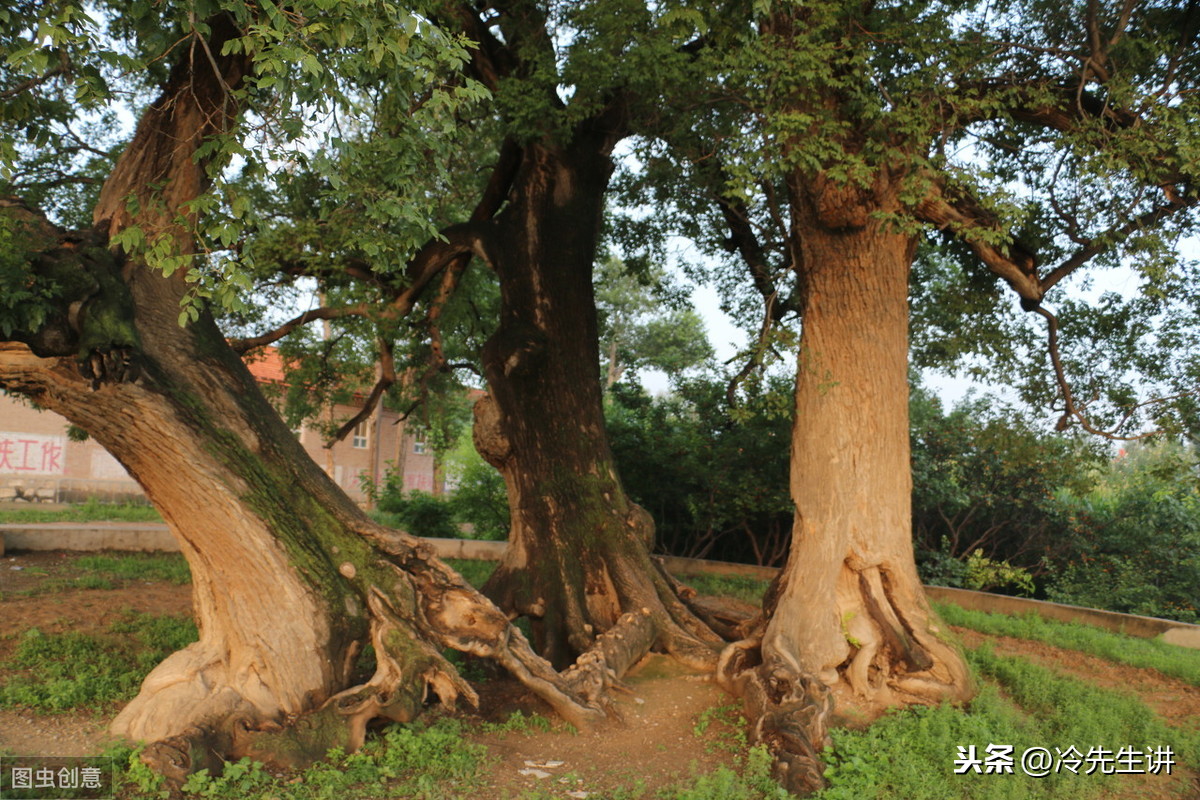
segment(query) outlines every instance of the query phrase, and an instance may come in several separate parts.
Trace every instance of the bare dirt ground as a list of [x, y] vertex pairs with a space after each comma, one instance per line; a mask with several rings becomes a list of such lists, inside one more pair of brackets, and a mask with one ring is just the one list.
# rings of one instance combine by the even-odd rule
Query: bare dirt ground
[[[641, 786], [649, 797], [659, 788], [733, 762], [741, 732], [725, 722], [731, 714], [711, 710], [731, 706], [730, 699], [704, 676], [687, 674], [666, 658], [651, 656], [626, 677], [627, 691], [616, 699], [623, 721], [592, 732], [574, 733], [559, 727], [547, 732], [535, 728], [473, 735], [490, 753], [480, 797], [514, 797], [535, 789], [547, 797], [566, 798]], [[17, 636], [34, 626], [47, 633], [69, 630], [99, 633], [131, 611], [186, 616], [191, 610], [190, 587], [157, 582], [113, 580], [116, 589], [68, 589], [24, 596], [47, 581], [69, 579], [84, 574], [72, 566], [75, 556], [56, 553], [9, 554], [0, 560], [0, 662], [10, 656]], [[1195, 726], [1200, 718], [1200, 690], [1152, 670], [1133, 668], [1046, 644], [956, 629], [967, 648], [988, 642], [1001, 654], [1018, 656], [1100, 686], [1131, 691], [1171, 725]], [[28, 755], [95, 755], [106, 743], [105, 724], [116, 708], [97, 713], [46, 715], [23, 711], [0, 711], [0, 749]], [[1200, 797], [1200, 781], [1195, 770], [1177, 768], [1172, 776], [1138, 776], [1113, 786], [1104, 800], [1162, 800]], [[517, 709], [527, 714], [544, 712], [538, 701], [507, 681], [493, 680], [482, 684], [480, 717], [501, 722]], [[702, 718], [712, 722], [702, 735], [695, 731]]]

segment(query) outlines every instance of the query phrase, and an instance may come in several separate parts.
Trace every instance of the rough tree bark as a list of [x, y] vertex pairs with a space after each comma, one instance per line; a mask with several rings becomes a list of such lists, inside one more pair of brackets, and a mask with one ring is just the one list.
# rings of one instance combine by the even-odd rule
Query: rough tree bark
[[837, 186], [820, 178], [793, 182], [791, 226], [800, 277], [803, 321], [798, 365], [790, 483], [796, 512], [789, 560], [764, 600], [764, 618], [748, 637], [723, 652], [719, 676], [728, 689], [744, 698], [756, 740], [767, 743], [777, 757], [777, 777], [791, 790], [802, 794], [823, 786], [820, 759], [836, 701], [871, 716], [892, 705], [966, 699], [972, 691], [968, 671], [956, 648], [943, 639], [943, 627], [930, 610], [916, 572], [911, 540], [911, 471], [909, 445], [907, 363], [907, 281], [916, 241], [873, 212], [900, 212], [893, 185], [882, 175], [872, 191]]
[[[32, 276], [58, 288], [50, 314], [37, 330], [18, 331], [0, 345], [0, 387], [65, 416], [105, 446], [143, 486], [179, 541], [192, 572], [199, 641], [168, 658], [148, 676], [139, 694], [112, 723], [115, 734], [154, 742], [145, 757], [174, 778], [228, 756], [252, 755], [273, 762], [300, 763], [322, 756], [333, 745], [356, 748], [372, 718], [407, 720], [419, 712], [430, 693], [446, 703], [475, 694], [440, 653], [447, 646], [497, 660], [576, 725], [601, 717], [595, 702], [586, 702], [536, 654], [503, 614], [412, 537], [374, 525], [307, 457], [208, 315], [182, 329], [177, 321], [186, 284], [180, 271], [170, 277], [108, 249], [109, 236], [132, 224], [173, 237], [185, 252], [192, 244], [178, 218], [207, 183], [204, 164], [194, 158], [198, 145], [232, 125], [236, 110], [229, 94], [247, 65], [241, 57], [220, 57], [213, 66], [193, 49], [175, 66], [160, 98], [150, 106], [101, 193], [90, 233], [64, 233], [17, 201], [0, 202], [0, 212], [19, 227]], [[217, 18], [207, 49], [218, 54], [233, 25]], [[375, 664], [369, 675], [356, 674], [356, 658], [366, 643], [374, 644]]]
[[501, 282], [500, 326], [484, 347], [484, 367], [491, 393], [476, 406], [475, 440], [478, 451], [504, 474], [511, 511], [511, 528], [506, 556], [484, 589], [506, 611], [531, 618], [539, 650], [558, 667], [593, 649], [599, 635], [614, 628], [625, 614], [639, 621], [609, 638], [608, 651], [619, 641], [621, 653], [609, 652], [607, 668], [618, 675], [654, 646], [698, 668], [712, 668], [721, 638], [679, 598], [678, 587], [650, 557], [654, 533], [652, 518], [626, 496], [616, 471], [605, 430], [600, 383], [597, 323], [592, 278], [605, 192], [612, 169], [609, 152], [622, 135], [620, 120], [599, 116], [577, 128], [566, 144], [536, 143], [524, 144], [505, 212], [495, 219], [487, 251]]

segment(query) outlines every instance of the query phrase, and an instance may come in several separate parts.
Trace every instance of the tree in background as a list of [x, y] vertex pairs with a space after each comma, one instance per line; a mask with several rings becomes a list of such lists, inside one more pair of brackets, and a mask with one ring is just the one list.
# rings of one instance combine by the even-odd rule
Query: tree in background
[[1133, 445], [1100, 474], [1092, 491], [1063, 496], [1064, 514], [1069, 515], [1071, 548], [1053, 559], [1046, 593], [1052, 601], [1193, 622], [1200, 621], [1200, 486], [1195, 447], [1167, 443]]
[[672, 282], [663, 267], [649, 267], [636, 272], [619, 259], [608, 257], [597, 262], [594, 279], [600, 327], [599, 335], [605, 390], [609, 390], [629, 372], [637, 373], [641, 369], [659, 370], [677, 378], [690, 369], [698, 366], [713, 356], [702, 318], [689, 307], [681, 289]]
[[611, 390], [606, 413], [615, 457], [636, 501], [648, 510], [656, 520], [657, 550], [673, 555], [777, 566], [787, 553], [793, 509], [786, 488], [788, 458], [785, 444], [791, 430], [791, 382], [778, 378], [761, 385], [755, 380], [744, 385], [740, 405], [732, 410], [726, 406], [726, 377], [704, 375], [677, 383], [672, 395], [652, 399], [639, 386], [618, 384]]
[[654, 521], [628, 498], [614, 464], [605, 431], [599, 374], [599, 333], [593, 282], [614, 147], [636, 127], [647, 125], [661, 114], [660, 96], [691, 57], [693, 31], [671, 23], [671, 9], [652, 4], [599, 2], [567, 3], [503, 2], [479, 11], [464, 4], [446, 15], [479, 45], [472, 57], [470, 72], [494, 93], [502, 138], [491, 186], [503, 204], [476, 225], [479, 254], [497, 275], [500, 295], [499, 323], [482, 350], [482, 364], [490, 395], [476, 406], [475, 444], [481, 455], [504, 475], [511, 513], [509, 547], [484, 590], [510, 613], [530, 618], [540, 652], [560, 667], [587, 652], [597, 680], [623, 672], [653, 645], [696, 667], [711, 667], [722, 640], [678, 595], [674, 583], [650, 558]]
[[979, 400], [964, 401], [947, 414], [936, 397], [918, 385], [911, 397], [913, 485], [913, 535], [922, 576], [929, 583], [987, 590], [1000, 575], [968, 574], [968, 561], [975, 558], [975, 565], [1011, 566], [1032, 577], [1041, 577], [1048, 563], [1072, 551], [1076, 543], [1064, 533], [1069, 526], [1062, 499], [1066, 493], [1087, 493], [1106, 457], [1094, 438], [1040, 432], [1013, 409]]

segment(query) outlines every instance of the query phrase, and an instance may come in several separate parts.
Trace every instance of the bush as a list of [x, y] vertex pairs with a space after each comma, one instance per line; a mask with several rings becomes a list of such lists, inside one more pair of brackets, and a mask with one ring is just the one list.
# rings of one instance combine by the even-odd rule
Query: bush
[[1059, 496], [1065, 491], [1088, 492], [1104, 459], [1093, 441], [1045, 433], [1011, 413], [999, 413], [981, 401], [964, 403], [945, 414], [938, 399], [917, 386], [913, 388], [910, 408], [913, 476], [913, 532], [918, 565], [925, 581], [943, 585], [985, 589], [1014, 585], [1028, 593], [1033, 590], [1032, 579], [1045, 571], [1044, 560], [1069, 553], [1075, 543], [1065, 535], [1069, 516]]
[[1063, 498], [1070, 504], [1074, 551], [1053, 563], [1046, 595], [1054, 601], [1191, 622], [1200, 622], [1200, 484], [1197, 478], [1198, 460], [1193, 449], [1167, 443], [1134, 448], [1112, 465], [1091, 493]]
[[498, 541], [506, 540], [509, 528], [510, 516], [504, 479], [499, 471], [483, 460], [476, 452], [469, 436], [463, 436], [460, 445], [447, 457], [447, 469], [456, 479], [456, 486], [449, 501], [454, 516], [457, 521], [470, 526], [471, 538]]
[[673, 396], [651, 399], [640, 386], [617, 383], [610, 389], [605, 413], [613, 454], [630, 497], [645, 508], [655, 520], [659, 548], [673, 555], [763, 564], [781, 564], [790, 542], [793, 513], [788, 478], [792, 399], [792, 381], [776, 378], [757, 385], [744, 384], [738, 408], [728, 407], [725, 380], [710, 376], [679, 382]]
[[460, 530], [455, 521], [452, 509], [448, 502], [429, 493], [416, 490], [404, 494], [392, 495], [384, 495], [378, 500], [377, 510], [382, 513], [389, 524], [419, 536], [439, 538], [460, 538]]

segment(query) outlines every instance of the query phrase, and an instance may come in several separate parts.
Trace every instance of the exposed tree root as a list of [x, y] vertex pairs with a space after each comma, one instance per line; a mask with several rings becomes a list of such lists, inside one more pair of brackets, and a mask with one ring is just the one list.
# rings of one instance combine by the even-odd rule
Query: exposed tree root
[[663, 578], [671, 586], [674, 593], [686, 606], [688, 610], [708, 628], [727, 642], [734, 642], [745, 638], [749, 631], [761, 616], [761, 606], [731, 598], [710, 596], [700, 594], [693, 588], [675, 579], [665, 568], [659, 559], [655, 557], [654, 562], [657, 569]]
[[[179, 660], [196, 657], [185, 650], [171, 657], [150, 677], [137, 701], [160, 713], [172, 687], [203, 691], [209, 703], [198, 711], [194, 704], [186, 714], [193, 723], [184, 732], [152, 744], [144, 753], [144, 760], [176, 783], [198, 768], [219, 766], [219, 758], [248, 756], [275, 765], [299, 767], [320, 759], [334, 746], [353, 751], [363, 744], [369, 722], [378, 718], [408, 723], [420, 713], [430, 696], [451, 708], [460, 697], [476, 705], [476, 693], [439, 651], [444, 646], [497, 662], [572, 725], [584, 729], [605, 718], [604, 703], [609, 684], [560, 675], [532, 649], [523, 635], [493, 604], [432, 555], [428, 546], [405, 534], [378, 527], [362, 530], [380, 552], [380, 563], [395, 579], [391, 586], [370, 585], [365, 591], [376, 664], [373, 675], [364, 683], [341, 690], [312, 711], [282, 718], [264, 714], [231, 686], [212, 687], [215, 667], [197, 684], [199, 669], [178, 670]], [[623, 671], [628, 665], [620, 647], [609, 646], [604, 652]]]
[[853, 710], [855, 719], [868, 720], [894, 705], [966, 700], [973, 689], [960, 653], [937, 637], [938, 625], [914, 582], [892, 576], [883, 565], [864, 566], [848, 560], [837, 581], [836, 608], [822, 612], [841, 622], [835, 642], [823, 642], [814, 634], [820, 614], [809, 615], [812, 606], [783, 599], [791, 593], [787, 571], [781, 572], [764, 599], [765, 614], [759, 617], [748, 637], [729, 646], [723, 651], [717, 671], [718, 684], [742, 700], [752, 727], [752, 742], [765, 744], [775, 758], [775, 776], [789, 791], [803, 796], [824, 787], [821, 753], [829, 743], [829, 728], [837, 719], [834, 709]]
[[419, 617], [416, 622], [421, 632], [443, 645], [475, 656], [495, 661], [551, 706], [554, 711], [571, 724], [581, 729], [604, 718], [599, 706], [585, 699], [581, 700], [549, 663], [534, 652], [527, 639], [491, 601], [467, 583], [455, 572], [434, 556], [430, 547], [411, 536], [380, 527], [363, 531], [375, 545], [395, 557], [397, 574], [412, 581]]
[[774, 759], [774, 776], [786, 789], [801, 796], [817, 791], [825, 785], [823, 777], [824, 767], [820, 754], [830, 744], [829, 731], [834, 704], [832, 691], [814, 676], [800, 671], [797, 665], [772, 652], [764, 661], [761, 638], [732, 643], [723, 653], [717, 671], [718, 684], [743, 701], [745, 714], [752, 724], [752, 743], [766, 745]]

